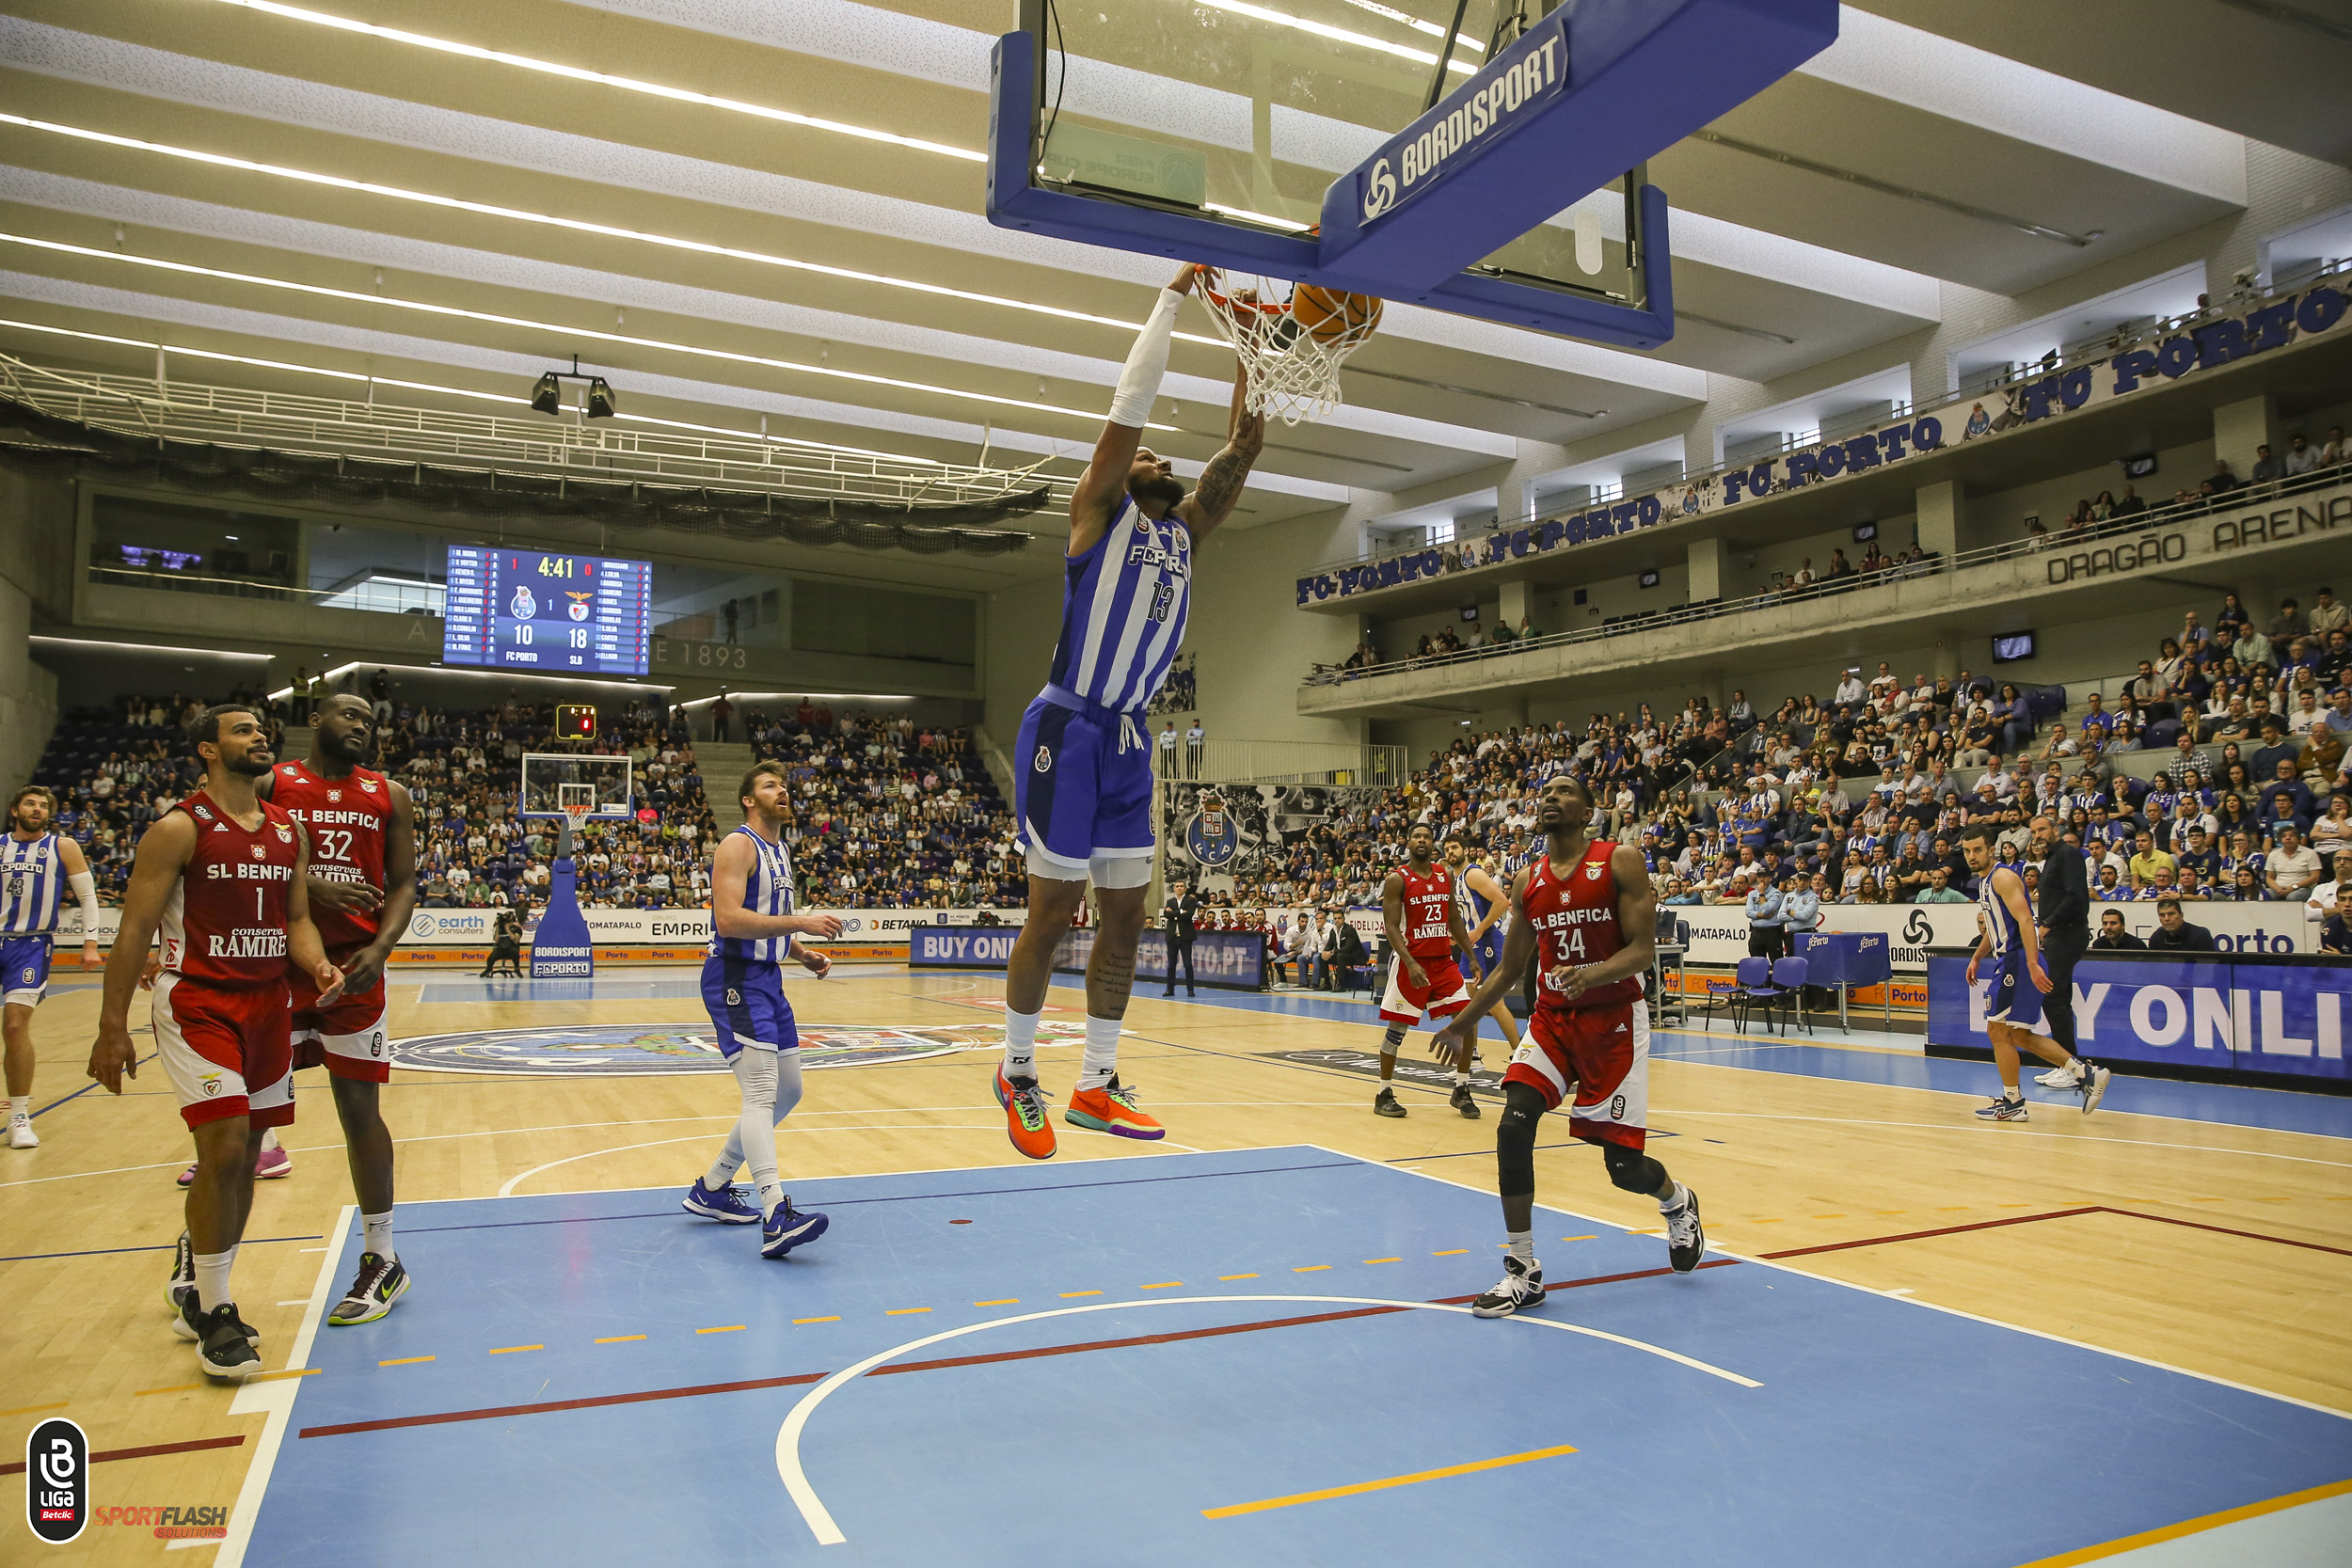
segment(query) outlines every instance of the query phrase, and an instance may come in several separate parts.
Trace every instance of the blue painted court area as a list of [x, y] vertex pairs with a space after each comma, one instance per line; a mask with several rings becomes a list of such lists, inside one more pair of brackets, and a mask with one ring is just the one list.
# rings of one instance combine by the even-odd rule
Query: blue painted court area
[[[1851, 1037], [1823, 1030], [1816, 1041], [1801, 1035], [1773, 1040], [1742, 1039], [1723, 1029], [1687, 1027], [1654, 1030], [1652, 1055], [1743, 1069], [1992, 1097], [1998, 1079], [1989, 1063], [1927, 1056], [1922, 1053], [1848, 1049], [1836, 1042]], [[2352, 1138], [2352, 1097], [2138, 1076], [2120, 1071], [2102, 1110]], [[1373, 1005], [1327, 995], [1220, 991], [1184, 1000], [1185, 1004], [1379, 1027]], [[2038, 1063], [2028, 1072], [2026, 1097], [2072, 1111], [2077, 1097], [2039, 1089], [2028, 1081]], [[1492, 1022], [1481, 1022], [1481, 1038], [1500, 1038]], [[1055, 985], [1077, 984], [1057, 976]]]
[[[1311, 1147], [797, 1182], [795, 1202], [831, 1213], [832, 1232], [786, 1263], [759, 1259], [755, 1233], [691, 1220], [666, 1189], [408, 1205], [399, 1244], [419, 1284], [388, 1320], [319, 1335], [261, 1512], [248, 1561], [283, 1565], [383, 1561], [515, 1563], [1429, 1564], [1509, 1545], [1612, 1563], [1998, 1565], [2024, 1562], [2352, 1477], [2352, 1421], [2307, 1407], [1751, 1262], [1670, 1275], [1661, 1240], [1539, 1211], [1538, 1248], [1555, 1290], [1541, 1311], [1497, 1323], [1422, 1306], [1469, 1297], [1499, 1275], [1492, 1198]], [[778, 1437], [811, 1397], [796, 1449]], [[894, 1350], [866, 1375], [826, 1380]]]

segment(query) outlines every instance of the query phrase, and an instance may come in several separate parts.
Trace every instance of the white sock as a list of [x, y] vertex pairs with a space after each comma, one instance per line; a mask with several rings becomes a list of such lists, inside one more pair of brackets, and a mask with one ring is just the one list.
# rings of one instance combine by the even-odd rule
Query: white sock
[[1453, 1075], [1453, 1081], [1456, 1087], [1467, 1086], [1471, 1081], [1471, 1076], [1470, 1072], [1457, 1069]]
[[263, 1130], [262, 1147], [264, 1151], [276, 1150], [281, 1148], [277, 1130], [274, 1126]]
[[741, 1164], [739, 1145], [731, 1132], [727, 1146], [702, 1180], [706, 1190], [715, 1193], [726, 1190]]
[[764, 1219], [772, 1217], [777, 1207], [783, 1203], [786, 1195], [779, 1180], [772, 1177], [758, 1183], [758, 1204]]
[[1532, 1269], [1535, 1261], [1531, 1230], [1506, 1232], [1509, 1254]]
[[237, 1249], [233, 1244], [226, 1251], [215, 1254], [194, 1254], [193, 1258], [196, 1284], [200, 1307], [206, 1311], [233, 1299], [230, 1288], [230, 1275]]
[[1036, 1036], [1043, 1008], [1033, 1014], [1019, 1013], [1008, 1005], [1006, 1011], [1006, 1045], [1002, 1067], [1003, 1075], [1009, 1080], [1036, 1078], [1034, 1060]]
[[1687, 1188], [1677, 1180], [1670, 1195], [1658, 1200], [1661, 1213], [1670, 1213], [1682, 1208], [1687, 1204], [1690, 1196]]
[[2022, 1085], [2003, 1085], [2002, 1098], [2013, 1101], [2022, 1101]]
[[396, 1257], [392, 1242], [393, 1213], [389, 1211], [379, 1214], [362, 1214], [364, 1232], [364, 1250], [373, 1253], [387, 1261], [394, 1260]]
[[1103, 1019], [1089, 1015], [1086, 1020], [1086, 1034], [1081, 1069], [1075, 1087], [1081, 1091], [1105, 1087], [1116, 1072], [1118, 1044], [1122, 1022], [1115, 1019]]
[[31, 1114], [31, 1097], [27, 1096], [10, 1097], [8, 1102], [10, 1122], [18, 1120], [28, 1120]]

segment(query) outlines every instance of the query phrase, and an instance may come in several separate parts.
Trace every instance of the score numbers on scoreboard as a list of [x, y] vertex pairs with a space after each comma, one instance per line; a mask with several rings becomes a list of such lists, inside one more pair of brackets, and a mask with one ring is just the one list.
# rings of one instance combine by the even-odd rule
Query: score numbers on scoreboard
[[648, 671], [651, 562], [560, 553], [453, 545], [448, 548], [443, 663], [545, 672], [642, 675]]

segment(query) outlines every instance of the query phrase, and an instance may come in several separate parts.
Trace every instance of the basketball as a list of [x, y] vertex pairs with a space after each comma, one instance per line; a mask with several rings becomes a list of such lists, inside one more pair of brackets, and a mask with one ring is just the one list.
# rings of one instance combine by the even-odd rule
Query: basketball
[[1299, 327], [1326, 345], [1351, 334], [1367, 335], [1378, 325], [1383, 307], [1381, 300], [1366, 294], [1338, 293], [1313, 285], [1302, 285], [1295, 292], [1291, 315]]

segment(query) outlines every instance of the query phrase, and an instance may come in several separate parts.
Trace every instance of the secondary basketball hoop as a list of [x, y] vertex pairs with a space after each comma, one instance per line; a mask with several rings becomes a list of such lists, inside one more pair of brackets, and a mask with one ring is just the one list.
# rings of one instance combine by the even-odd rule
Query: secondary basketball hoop
[[1221, 335], [1233, 346], [1246, 378], [1245, 405], [1252, 412], [1276, 417], [1292, 425], [1327, 417], [1343, 402], [1338, 373], [1344, 361], [1370, 339], [1381, 317], [1383, 302], [1370, 295], [1335, 292], [1312, 284], [1296, 286], [1260, 276], [1250, 282], [1221, 289], [1204, 282], [1200, 291]]

